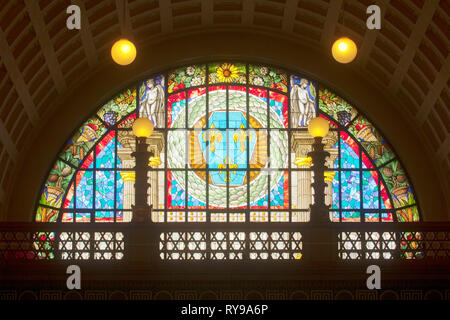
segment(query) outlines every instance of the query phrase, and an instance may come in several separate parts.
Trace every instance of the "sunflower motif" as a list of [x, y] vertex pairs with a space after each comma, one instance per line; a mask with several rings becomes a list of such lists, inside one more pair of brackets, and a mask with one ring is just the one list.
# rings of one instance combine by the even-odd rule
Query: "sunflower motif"
[[220, 82], [230, 83], [239, 78], [238, 69], [232, 64], [224, 63], [222, 66], [218, 67], [217, 72], [217, 76]]

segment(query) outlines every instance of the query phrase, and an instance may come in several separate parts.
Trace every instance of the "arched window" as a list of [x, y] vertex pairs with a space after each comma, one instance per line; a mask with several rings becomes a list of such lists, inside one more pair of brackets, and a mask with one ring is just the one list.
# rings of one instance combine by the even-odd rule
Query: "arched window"
[[154, 134], [148, 140], [155, 157], [149, 159], [149, 180], [151, 184], [148, 201], [152, 206], [152, 221], [163, 223], [281, 223], [308, 222], [312, 200], [310, 158], [306, 155], [311, 149], [312, 140], [306, 128], [311, 117], [320, 116], [329, 120], [331, 128], [324, 142], [331, 155], [328, 160], [326, 200], [330, 207], [330, 219], [335, 222], [392, 222], [419, 221], [419, 213], [412, 187], [398, 157], [386, 140], [369, 120], [347, 101], [319, 83], [301, 75], [258, 64], [222, 62], [183, 67], [149, 78], [122, 92], [102, 106], [95, 114], [85, 121], [63, 148], [44, 183], [37, 206], [36, 221], [73, 223], [90, 222], [131, 222], [131, 207], [134, 201], [134, 160], [132, 156], [136, 143], [130, 127], [137, 115], [151, 118], [155, 126]]

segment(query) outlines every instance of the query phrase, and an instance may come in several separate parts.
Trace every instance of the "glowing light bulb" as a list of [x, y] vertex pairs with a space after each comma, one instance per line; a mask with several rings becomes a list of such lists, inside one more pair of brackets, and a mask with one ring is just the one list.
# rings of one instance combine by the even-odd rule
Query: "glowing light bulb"
[[357, 54], [357, 49], [356, 45], [354, 41], [346, 37], [342, 37], [337, 40], [333, 43], [332, 50], [332, 54], [335, 60], [341, 63], [348, 63], [354, 60]]
[[127, 44], [123, 44], [121, 47], [121, 51], [124, 53], [129, 53], [131, 49], [131, 46]]
[[348, 46], [345, 42], [341, 42], [339, 45], [339, 49], [343, 52], [347, 50], [348, 48]]
[[146, 138], [150, 137], [153, 132], [154, 127], [152, 121], [147, 118], [139, 118], [134, 121], [132, 127], [133, 132], [137, 138]]
[[114, 44], [111, 49], [111, 54], [112, 58], [117, 64], [122, 65], [128, 65], [132, 63], [135, 59], [136, 57], [136, 48], [132, 42], [126, 39], [121, 39], [114, 43]]
[[321, 117], [318, 117], [311, 119], [308, 126], [308, 130], [311, 136], [315, 138], [318, 137], [324, 138], [328, 133], [329, 131], [329, 122], [325, 119]]

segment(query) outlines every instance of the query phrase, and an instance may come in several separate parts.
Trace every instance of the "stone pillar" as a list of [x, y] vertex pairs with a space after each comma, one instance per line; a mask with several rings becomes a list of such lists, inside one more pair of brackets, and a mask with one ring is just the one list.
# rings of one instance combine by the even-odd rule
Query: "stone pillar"
[[[310, 169], [311, 165], [311, 159], [307, 155], [311, 150], [311, 146], [313, 142], [313, 139], [306, 130], [299, 132], [294, 132], [292, 140], [292, 151], [295, 152], [295, 158], [294, 162], [298, 168]], [[292, 195], [297, 199], [292, 203], [296, 203], [296, 209], [309, 209], [312, 202], [312, 191], [311, 187], [312, 177], [312, 173], [309, 169], [308, 171], [296, 171], [295, 173], [297, 177], [295, 182], [293, 181], [292, 183], [296, 182], [297, 188], [297, 194]]]
[[[125, 209], [131, 209], [134, 204], [134, 190], [135, 176], [135, 172], [131, 171], [123, 171], [119, 173], [121, 177], [124, 182], [124, 186], [123, 191], [124, 192], [123, 207]], [[123, 214], [123, 222], [131, 222], [132, 215], [131, 212], [125, 211]]]
[[159, 179], [158, 172], [151, 169], [155, 168], [164, 167], [163, 160], [164, 162], [164, 138], [163, 133], [154, 131], [151, 137], [148, 139], [149, 149], [153, 154], [154, 156], [150, 158], [148, 163], [149, 167], [148, 177], [150, 182], [150, 187], [148, 191], [148, 202], [152, 207], [152, 221], [158, 221], [158, 212], [154, 213], [153, 211], [158, 211], [164, 203], [164, 196], [160, 197], [160, 195], [164, 195], [166, 192], [160, 193], [161, 186], [164, 189], [164, 179]]
[[[118, 137], [119, 142], [125, 148], [121, 149], [118, 149], [118, 156], [122, 163], [123, 168], [133, 169], [135, 165], [135, 159], [130, 155], [136, 149], [136, 140], [131, 131], [121, 131], [121, 133]], [[164, 155], [162, 152], [164, 148], [164, 135], [160, 132], [153, 132], [152, 136], [147, 139], [148, 146], [148, 150], [154, 154], [153, 158], [149, 159], [149, 169], [154, 168], [159, 166], [163, 166], [160, 159], [164, 159]], [[164, 187], [164, 179], [158, 179], [158, 172], [149, 170], [148, 174], [148, 178], [150, 185], [148, 192], [148, 204], [153, 206], [153, 209], [159, 209], [162, 204], [164, 204], [164, 198], [159, 199], [159, 190]], [[135, 171], [123, 171], [119, 173], [124, 182], [124, 209], [131, 209], [135, 201], [135, 191], [134, 187], [135, 181]], [[127, 211], [124, 215], [124, 222], [131, 222], [132, 213]]]
[[[120, 131], [118, 135], [118, 142], [125, 148], [118, 149], [117, 154], [122, 163], [122, 167], [125, 169], [133, 169], [135, 165], [135, 161], [131, 154], [135, 149], [135, 137], [131, 131]], [[135, 196], [134, 188], [135, 178], [135, 171], [121, 171], [120, 174], [124, 184], [123, 189], [124, 194], [123, 203], [123, 208], [130, 210], [134, 204]], [[123, 222], [131, 222], [132, 217], [132, 213], [125, 211], [123, 215]]]
[[[324, 150], [331, 154], [327, 159], [326, 164], [327, 168], [332, 169], [336, 160], [338, 156], [338, 148], [332, 148], [337, 142], [337, 132], [329, 132], [329, 134], [322, 140], [325, 145]], [[332, 200], [332, 181], [336, 176], [334, 171], [330, 170], [325, 172], [325, 181], [327, 184], [325, 191], [325, 203], [331, 207], [333, 206]], [[332, 219], [332, 215], [330, 211], [330, 220]]]

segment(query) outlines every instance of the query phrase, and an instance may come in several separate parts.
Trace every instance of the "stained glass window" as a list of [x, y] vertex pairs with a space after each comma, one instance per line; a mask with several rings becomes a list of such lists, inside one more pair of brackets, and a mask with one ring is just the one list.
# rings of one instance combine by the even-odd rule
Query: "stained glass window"
[[[149, 159], [148, 179], [151, 185], [148, 201], [152, 206], [152, 221], [160, 223], [288, 223], [307, 222], [310, 217], [310, 207], [313, 199], [311, 161], [307, 154], [311, 149], [312, 140], [307, 131], [307, 126], [311, 118], [321, 116], [330, 122], [330, 132], [324, 140], [326, 150], [330, 153], [325, 174], [327, 203], [330, 207], [330, 219], [334, 222], [400, 222], [419, 221], [419, 210], [410, 180], [392, 147], [372, 123], [354, 106], [332, 90], [309, 78], [265, 65], [228, 61], [187, 66], [153, 76], [121, 92], [89, 117], [62, 149], [46, 178], [37, 204], [36, 221], [73, 223], [118, 222], [131, 222], [134, 199], [135, 162], [132, 153], [137, 142], [130, 129], [135, 117], [148, 117], [156, 127], [148, 142], [155, 156]], [[267, 241], [278, 241], [283, 237], [300, 240], [301, 235], [257, 233], [253, 234], [255, 246], [252, 255], [255, 259], [267, 256], [294, 258], [302, 257], [300, 251], [284, 253], [258, 250], [256, 243]], [[217, 233], [217, 241], [244, 241], [239, 233]], [[175, 234], [166, 234], [164, 240], [174, 242]], [[178, 237], [203, 236], [178, 233]]]

